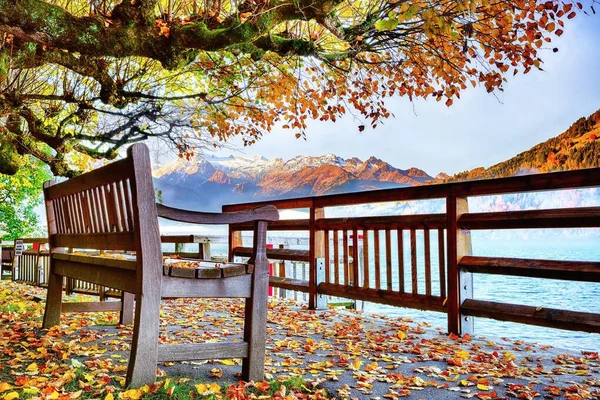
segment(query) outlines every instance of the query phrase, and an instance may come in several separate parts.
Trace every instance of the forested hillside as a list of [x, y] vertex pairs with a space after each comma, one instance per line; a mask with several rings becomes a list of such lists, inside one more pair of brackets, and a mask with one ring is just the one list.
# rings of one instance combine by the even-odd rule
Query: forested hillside
[[508, 160], [492, 166], [486, 169], [482, 167], [459, 173], [445, 180], [447, 181], [466, 180], [503, 177], [516, 175], [521, 173], [544, 172], [600, 167], [600, 109], [587, 118], [583, 117], [578, 120], [562, 134], [537, 145], [530, 149]]

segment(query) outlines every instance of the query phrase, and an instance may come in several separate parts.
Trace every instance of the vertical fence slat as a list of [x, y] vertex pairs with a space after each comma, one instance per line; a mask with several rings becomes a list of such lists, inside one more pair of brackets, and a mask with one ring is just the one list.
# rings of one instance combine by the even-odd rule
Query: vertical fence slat
[[445, 261], [445, 256], [444, 235], [444, 231], [441, 227], [438, 231], [438, 247], [439, 269], [440, 293], [440, 297], [445, 298], [446, 296], [446, 284]]
[[353, 285], [355, 287], [360, 287], [359, 276], [359, 239], [358, 232], [357, 228], [353, 228], [353, 248], [352, 255], [353, 261], [352, 265]]
[[385, 231], [385, 243], [386, 265], [386, 276], [387, 290], [392, 291], [392, 274], [391, 239], [391, 235], [390, 230], [388, 227]]
[[337, 230], [335, 230], [334, 233], [333, 238], [334, 260], [334, 282], [335, 284], [339, 284], [339, 277], [340, 273], [339, 262], [339, 234]]
[[324, 266], [325, 272], [325, 282], [329, 284], [331, 280], [330, 275], [330, 241], [329, 230], [325, 230], [324, 232], [325, 250], [325, 262]]
[[404, 251], [403, 234], [403, 230], [399, 229], [397, 231], [397, 242], [398, 268], [399, 290], [400, 294], [405, 292], [405, 282], [404, 259]]
[[363, 230], [363, 287], [370, 288], [370, 280], [369, 259], [369, 240], [368, 238], [369, 234], [369, 230]]
[[342, 237], [343, 245], [343, 270], [344, 284], [345, 286], [349, 286], [349, 268], [348, 239], [348, 232], [347, 230], [343, 230], [343, 239]]
[[430, 296], [432, 291], [431, 286], [431, 266], [430, 243], [430, 229], [424, 229], [424, 249], [425, 271], [425, 292], [427, 296]]
[[379, 230], [374, 230], [374, 262], [375, 284], [375, 289], [379, 290], [381, 287], [381, 282], [380, 259], [380, 243]]
[[413, 295], [418, 293], [418, 282], [417, 257], [416, 234], [416, 230], [411, 228], [410, 232], [410, 236], [411, 258], [411, 269], [412, 291]]

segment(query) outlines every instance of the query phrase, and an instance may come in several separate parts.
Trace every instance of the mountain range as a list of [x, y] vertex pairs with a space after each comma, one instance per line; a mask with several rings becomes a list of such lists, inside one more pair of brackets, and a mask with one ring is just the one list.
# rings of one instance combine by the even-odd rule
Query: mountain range
[[364, 161], [357, 158], [344, 159], [333, 154], [318, 156], [298, 156], [286, 161], [280, 158], [268, 159], [264, 157], [241, 157], [233, 156], [222, 158], [198, 155], [190, 159], [180, 158], [168, 164], [155, 166], [153, 173], [156, 187], [160, 190], [163, 202], [176, 207], [218, 211], [225, 204], [274, 199], [360, 191], [454, 181], [510, 176], [518, 174], [595, 167], [600, 167], [600, 110], [586, 118], [580, 118], [567, 131], [508, 160], [487, 168], [480, 167], [451, 176], [441, 173], [434, 178], [419, 168], [399, 169], [373, 156]]
[[284, 198], [370, 190], [395, 187], [419, 185], [435, 179], [419, 168], [399, 169], [382, 160], [372, 157], [364, 161], [357, 158], [344, 159], [333, 154], [327, 154], [322, 156], [298, 156], [286, 161], [280, 158], [270, 159], [263, 157], [239, 157], [233, 156], [222, 158], [196, 156], [189, 160], [181, 158], [171, 163], [155, 168], [153, 173], [156, 186], [162, 193], [164, 203], [176, 206], [218, 210], [222, 204], [262, 200], [273, 198]]

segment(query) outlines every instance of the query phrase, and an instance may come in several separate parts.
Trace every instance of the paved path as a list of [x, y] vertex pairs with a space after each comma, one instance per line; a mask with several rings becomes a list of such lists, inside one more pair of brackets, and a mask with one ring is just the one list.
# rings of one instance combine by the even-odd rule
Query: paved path
[[[548, 347], [504, 339], [466, 338], [449, 337], [442, 332], [409, 320], [368, 315], [341, 309], [314, 312], [290, 301], [272, 301], [269, 305], [267, 368], [269, 378], [301, 376], [311, 385], [326, 388], [330, 396], [340, 398], [397, 398], [404, 397], [417, 399], [502, 398], [547, 398], [600, 399], [600, 361], [597, 353], [568, 352]], [[43, 337], [51, 342], [44, 344], [68, 362], [107, 372], [117, 382], [125, 373], [132, 327], [115, 327], [116, 313], [93, 314], [71, 314], [63, 320], [64, 325]], [[163, 301], [161, 335], [163, 342], [240, 340], [243, 304], [240, 300], [184, 299]], [[182, 376], [203, 382], [236, 383], [240, 369], [239, 360], [219, 362], [190, 362], [159, 365], [159, 369], [170, 376]], [[40, 336], [39, 323], [41, 315], [36, 315], [29, 324], [18, 327], [24, 337]], [[12, 357], [6, 354], [0, 357], [0, 365]], [[37, 352], [26, 348], [23, 357]], [[22, 361], [23, 370], [31, 361]]]

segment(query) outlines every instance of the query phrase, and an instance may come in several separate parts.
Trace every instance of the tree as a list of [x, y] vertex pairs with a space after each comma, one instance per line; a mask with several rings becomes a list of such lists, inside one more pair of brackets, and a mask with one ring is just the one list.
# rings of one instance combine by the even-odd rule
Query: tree
[[39, 222], [35, 207], [41, 203], [41, 190], [43, 182], [51, 178], [48, 168], [40, 161], [31, 156], [27, 156], [27, 162], [18, 168], [18, 172], [11, 176], [0, 174], [0, 218], [1, 228], [3, 235], [2, 239], [10, 240], [21, 237], [26, 237], [36, 233], [39, 229]]
[[374, 127], [391, 113], [385, 108], [385, 99], [397, 95], [444, 100], [448, 107], [468, 85], [482, 85], [490, 92], [501, 89], [506, 76], [541, 67], [540, 50], [563, 32], [564, 20], [573, 18], [582, 5], [563, 1], [509, 0], [139, 0], [1, 0], [0, 5], [0, 173], [16, 174], [25, 155], [31, 155], [48, 164], [56, 175], [76, 175], [87, 157], [113, 159], [123, 146], [152, 137], [160, 138], [187, 157], [200, 147], [217, 145], [232, 135], [242, 135], [245, 144], [252, 144], [279, 122], [302, 138], [308, 119], [334, 120], [349, 111], [357, 116], [361, 132], [366, 122]]

